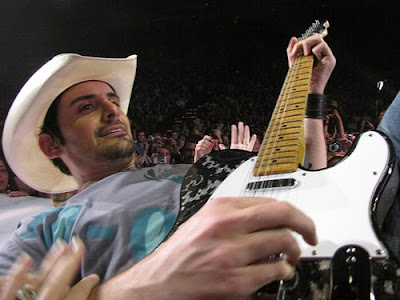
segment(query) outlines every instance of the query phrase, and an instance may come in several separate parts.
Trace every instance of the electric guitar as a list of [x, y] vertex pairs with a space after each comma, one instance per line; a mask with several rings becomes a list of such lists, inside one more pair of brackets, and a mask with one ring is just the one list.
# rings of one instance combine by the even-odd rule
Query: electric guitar
[[[348, 286], [348, 278], [352, 278], [353, 284], [344, 288], [356, 288], [360, 300], [370, 293], [370, 285], [364, 285], [370, 280], [370, 266], [363, 268], [372, 259], [385, 261], [390, 254], [380, 230], [392, 205], [396, 190], [395, 161], [390, 144], [384, 135], [376, 131], [366, 132], [360, 136], [347, 156], [334, 166], [318, 171], [311, 171], [302, 167], [305, 158], [304, 141], [304, 118], [314, 58], [313, 56], [298, 56], [290, 68], [286, 77], [275, 108], [258, 154], [234, 150], [218, 151], [204, 157], [191, 167], [184, 180], [181, 191], [181, 210], [175, 228], [188, 219], [210, 199], [223, 196], [263, 196], [289, 202], [312, 218], [316, 226], [319, 242], [318, 246], [310, 246], [294, 233], [301, 249], [301, 260], [314, 266], [324, 261], [337, 262], [329, 267], [329, 272], [337, 270], [336, 274], [331, 274], [327, 281], [334, 285], [329, 293], [333, 299], [339, 299], [347, 292], [336, 291], [336, 298], [334, 288]], [[306, 38], [317, 32], [325, 35], [327, 26], [316, 21], [301, 38]], [[294, 285], [298, 287], [299, 282], [280, 285], [280, 299], [286, 299], [282, 294]], [[305, 277], [300, 265], [297, 281]]]

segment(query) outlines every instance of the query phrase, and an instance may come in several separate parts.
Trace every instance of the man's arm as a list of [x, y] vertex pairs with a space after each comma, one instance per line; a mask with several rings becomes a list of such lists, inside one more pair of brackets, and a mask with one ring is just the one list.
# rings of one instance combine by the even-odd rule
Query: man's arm
[[[292, 64], [294, 59], [301, 50], [306, 55], [314, 54], [317, 59], [312, 72], [309, 93], [323, 95], [325, 90], [326, 85], [336, 65], [336, 59], [327, 43], [322, 38], [320, 35], [316, 34], [309, 38], [300, 42], [294, 37], [291, 39], [287, 48], [287, 54], [289, 65], [290, 67]], [[313, 169], [320, 169], [327, 166], [327, 159], [326, 146], [323, 127], [323, 118], [305, 118], [305, 140], [307, 157]]]
[[[315, 229], [312, 221], [301, 212], [286, 202], [279, 202], [268, 198], [246, 197], [236, 197], [234, 198], [218, 198], [206, 203], [203, 208], [180, 227], [172, 236], [150, 255], [128, 270], [95, 289], [90, 299], [187, 299], [227, 298], [240, 297], [245, 298], [264, 285], [274, 280], [287, 279], [292, 278], [300, 253], [298, 245], [291, 233], [291, 229], [297, 232], [309, 243], [315, 245], [317, 241]], [[283, 253], [284, 259], [269, 259], [277, 253]]]

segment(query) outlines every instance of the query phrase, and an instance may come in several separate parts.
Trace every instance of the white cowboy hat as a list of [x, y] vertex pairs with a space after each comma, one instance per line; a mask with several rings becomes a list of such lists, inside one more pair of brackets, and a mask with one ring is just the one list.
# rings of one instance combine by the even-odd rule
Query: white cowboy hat
[[50, 106], [57, 96], [70, 87], [83, 81], [94, 80], [104, 81], [112, 86], [120, 97], [122, 111], [127, 113], [136, 71], [136, 65], [137, 55], [132, 55], [124, 59], [88, 57], [75, 54], [61, 54], [56, 56], [39, 69], [25, 84], [12, 104], [6, 119], [3, 132], [3, 149], [6, 160], [18, 178], [31, 187], [39, 191], [50, 193], [60, 193], [74, 190], [79, 187], [72, 176], [66, 175], [53, 165], [52, 161], [43, 154], [38, 145], [38, 137], [46, 114]]

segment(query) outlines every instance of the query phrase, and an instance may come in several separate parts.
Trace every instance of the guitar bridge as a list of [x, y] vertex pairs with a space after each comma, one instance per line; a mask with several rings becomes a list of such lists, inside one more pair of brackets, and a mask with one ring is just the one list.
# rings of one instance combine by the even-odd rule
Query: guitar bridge
[[246, 187], [246, 191], [252, 191], [264, 189], [285, 188], [293, 188], [297, 185], [297, 181], [295, 179], [291, 178], [286, 178], [284, 179], [279, 179], [269, 180], [257, 181], [248, 183]]

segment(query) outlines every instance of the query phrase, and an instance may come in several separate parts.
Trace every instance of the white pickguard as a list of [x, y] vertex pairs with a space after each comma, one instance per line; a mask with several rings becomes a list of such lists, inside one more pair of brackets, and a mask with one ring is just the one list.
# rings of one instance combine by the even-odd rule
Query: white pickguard
[[[316, 225], [319, 243], [315, 248], [304, 242], [300, 235], [293, 233], [299, 243], [302, 253], [301, 258], [331, 258], [337, 249], [344, 245], [355, 244], [361, 246], [368, 251], [371, 257], [377, 257], [381, 258], [386, 256], [386, 252], [374, 231], [370, 220], [372, 198], [379, 183], [387, 172], [390, 156], [390, 149], [385, 139], [377, 132], [371, 131], [361, 135], [354, 151], [334, 167], [318, 171], [307, 171], [299, 169], [295, 173], [260, 177], [252, 177], [252, 170], [255, 162], [255, 158], [250, 159], [241, 165], [221, 183], [211, 197], [249, 195], [270, 197], [291, 203], [313, 219]], [[279, 178], [292, 178], [296, 180], [296, 186], [292, 188], [265, 189], [256, 191], [246, 192], [246, 186], [248, 182], [263, 180], [281, 179]]]

